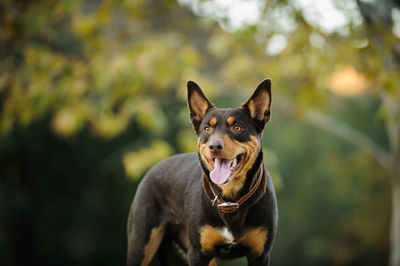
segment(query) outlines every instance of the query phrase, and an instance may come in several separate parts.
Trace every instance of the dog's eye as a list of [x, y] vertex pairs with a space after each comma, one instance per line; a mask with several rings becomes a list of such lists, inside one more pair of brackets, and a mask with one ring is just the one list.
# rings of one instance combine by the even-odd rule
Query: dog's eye
[[212, 128], [209, 126], [205, 126], [203, 130], [205, 131], [203, 132], [210, 133], [212, 132]]
[[240, 132], [242, 129], [239, 125], [235, 125], [233, 128], [234, 131], [236, 132]]

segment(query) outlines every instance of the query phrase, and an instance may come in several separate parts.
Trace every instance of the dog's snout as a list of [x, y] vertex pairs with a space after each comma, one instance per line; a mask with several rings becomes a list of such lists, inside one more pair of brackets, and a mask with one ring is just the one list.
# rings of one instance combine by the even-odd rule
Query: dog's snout
[[209, 148], [212, 152], [217, 153], [221, 152], [223, 150], [224, 146], [224, 144], [222, 140], [211, 140], [209, 144]]

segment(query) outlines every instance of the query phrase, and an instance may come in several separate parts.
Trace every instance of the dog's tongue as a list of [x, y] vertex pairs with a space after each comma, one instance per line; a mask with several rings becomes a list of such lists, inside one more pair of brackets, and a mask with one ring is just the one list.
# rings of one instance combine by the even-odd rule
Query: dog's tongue
[[230, 166], [233, 160], [222, 159], [220, 158], [216, 158], [215, 161], [214, 165], [214, 169], [210, 172], [210, 177], [213, 183], [220, 185], [220, 184], [224, 184], [229, 178], [231, 174], [231, 171]]

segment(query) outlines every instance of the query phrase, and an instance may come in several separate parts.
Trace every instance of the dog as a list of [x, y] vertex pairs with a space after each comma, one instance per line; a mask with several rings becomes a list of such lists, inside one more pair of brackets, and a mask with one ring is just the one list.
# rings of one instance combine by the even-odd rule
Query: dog
[[[201, 88], [193, 80], [187, 83], [190, 118], [197, 136], [197, 153], [180, 154], [167, 158], [150, 169], [140, 183], [131, 206], [127, 226], [128, 249], [127, 254], [127, 265], [148, 266], [155, 256], [160, 253], [160, 244], [167, 243], [167, 247], [175, 246], [184, 251], [186, 261], [191, 266], [217, 265], [216, 259], [229, 260], [247, 256], [248, 265], [260, 266], [269, 265], [270, 253], [276, 233], [278, 216], [276, 197], [271, 178], [263, 162], [262, 135], [266, 123], [270, 120], [271, 94], [271, 79], [266, 79], [258, 85], [250, 99], [240, 107], [227, 109], [216, 108], [204, 94]], [[167, 264], [169, 252], [159, 256], [161, 265]]]

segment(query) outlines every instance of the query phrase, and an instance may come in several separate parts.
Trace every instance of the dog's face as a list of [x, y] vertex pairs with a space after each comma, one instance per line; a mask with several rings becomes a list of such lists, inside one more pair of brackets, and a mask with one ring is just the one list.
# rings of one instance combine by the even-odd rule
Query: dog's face
[[270, 118], [271, 92], [271, 81], [268, 78], [259, 84], [251, 98], [246, 103], [239, 107], [230, 109], [225, 109], [217, 108], [210, 102], [196, 83], [192, 81], [188, 81], [188, 101], [191, 121], [198, 136], [198, 152], [201, 156], [202, 166], [206, 173], [208, 173], [211, 181], [220, 187], [224, 196], [229, 197], [233, 197], [242, 187], [245, 181], [247, 173], [253, 166], [261, 149], [261, 138], [264, 127]]

